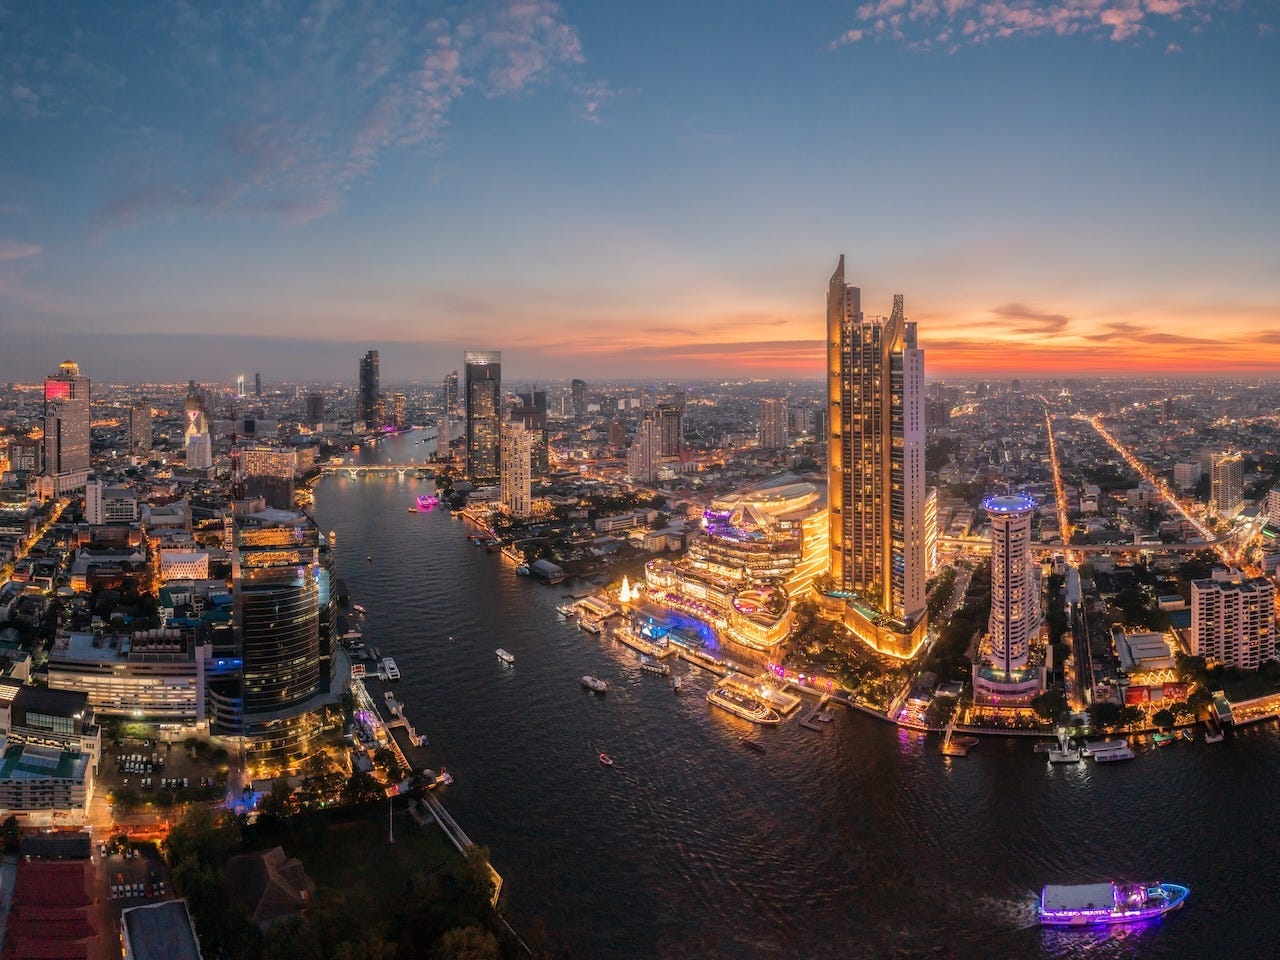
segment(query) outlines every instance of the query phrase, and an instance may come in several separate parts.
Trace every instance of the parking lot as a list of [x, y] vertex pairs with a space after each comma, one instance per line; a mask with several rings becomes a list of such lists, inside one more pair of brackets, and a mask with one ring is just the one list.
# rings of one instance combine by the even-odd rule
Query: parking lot
[[226, 762], [216, 763], [199, 756], [192, 758], [182, 745], [168, 741], [134, 740], [130, 739], [103, 746], [98, 789], [111, 793], [113, 798], [134, 797], [142, 807], [149, 803], [165, 807], [177, 802], [220, 799], [223, 795], [226, 776]]

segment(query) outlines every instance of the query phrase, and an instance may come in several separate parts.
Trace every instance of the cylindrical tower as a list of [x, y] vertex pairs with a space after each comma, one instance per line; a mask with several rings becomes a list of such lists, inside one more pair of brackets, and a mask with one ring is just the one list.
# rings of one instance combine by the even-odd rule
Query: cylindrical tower
[[982, 505], [989, 515], [992, 526], [992, 556], [991, 609], [989, 621], [990, 666], [994, 671], [1007, 673], [1027, 666], [1030, 640], [1040, 625], [1039, 584], [1031, 565], [1031, 518], [1038, 504], [1029, 496], [1019, 494], [987, 497]]

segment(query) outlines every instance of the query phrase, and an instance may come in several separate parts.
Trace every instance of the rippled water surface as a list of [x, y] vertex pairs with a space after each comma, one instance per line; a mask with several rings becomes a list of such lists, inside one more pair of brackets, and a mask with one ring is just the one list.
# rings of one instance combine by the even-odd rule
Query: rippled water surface
[[[576, 957], [889, 958], [897, 957], [1244, 958], [1276, 956], [1280, 919], [1271, 902], [1280, 876], [1275, 810], [1280, 800], [1280, 734], [1273, 725], [1245, 729], [1221, 745], [1181, 744], [1111, 766], [1048, 766], [1026, 741], [986, 739], [965, 759], [943, 759], [933, 741], [861, 715], [842, 713], [819, 734], [791, 722], [761, 732], [704, 702], [712, 678], [679, 661], [685, 689], [676, 695], [665, 678], [641, 673], [635, 652], [559, 619], [553, 607], [572, 584], [550, 587], [516, 576], [511, 561], [470, 545], [470, 524], [440, 511], [409, 516], [406, 509], [430, 484], [410, 479], [331, 477], [317, 487], [318, 519], [337, 534], [339, 571], [367, 610], [366, 639], [397, 659], [407, 713], [457, 780], [442, 798], [471, 838], [487, 845], [507, 884], [508, 916], [518, 928], [538, 921]], [[1034, 900], [1042, 884], [1113, 879], [1184, 881], [1193, 889], [1186, 909], [1159, 922], [1101, 933], [1044, 931], [1035, 924]], [[385, 441], [361, 457], [400, 462], [424, 458], [429, 447], [411, 434]], [[610, 682], [608, 695], [596, 698], [577, 679], [590, 671]], [[743, 733], [755, 734], [768, 748], [761, 756], [737, 743]], [[492, 652], [500, 645], [517, 656], [505, 667]], [[616, 758], [612, 769], [597, 762], [602, 749]]]

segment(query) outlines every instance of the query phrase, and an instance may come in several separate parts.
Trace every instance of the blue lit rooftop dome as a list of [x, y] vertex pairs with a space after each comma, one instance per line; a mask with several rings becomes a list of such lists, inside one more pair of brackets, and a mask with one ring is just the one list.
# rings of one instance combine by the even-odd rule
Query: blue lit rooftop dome
[[1014, 494], [1010, 495], [992, 495], [982, 501], [983, 509], [992, 514], [1007, 515], [1032, 512], [1038, 507], [1036, 502], [1031, 496], [1024, 494]]

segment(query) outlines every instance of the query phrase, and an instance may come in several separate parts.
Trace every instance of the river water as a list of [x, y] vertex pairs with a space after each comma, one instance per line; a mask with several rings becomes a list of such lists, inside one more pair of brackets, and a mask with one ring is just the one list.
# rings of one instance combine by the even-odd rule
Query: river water
[[[1273, 724], [1243, 729], [1220, 745], [1178, 743], [1126, 763], [1049, 767], [1026, 740], [985, 738], [965, 759], [943, 758], [934, 738], [908, 733], [864, 715], [840, 712], [821, 734], [790, 723], [760, 731], [704, 702], [712, 677], [676, 660], [685, 688], [677, 695], [665, 678], [640, 672], [635, 652], [559, 619], [554, 608], [571, 582], [553, 588], [515, 575], [512, 562], [469, 543], [470, 524], [443, 511], [408, 515], [415, 496], [432, 488], [425, 480], [328, 477], [315, 490], [318, 519], [337, 535], [338, 567], [355, 601], [367, 607], [365, 638], [396, 659], [403, 674], [398, 693], [433, 754], [457, 779], [441, 797], [471, 839], [486, 845], [506, 884], [507, 916], [519, 930], [542, 922], [551, 940], [575, 957], [660, 958], [1184, 958], [1276, 956], [1280, 917], [1270, 902], [1280, 876], [1275, 808], [1280, 794], [1280, 734]], [[1043, 930], [1035, 922], [1035, 899], [1043, 883], [1170, 879], [1193, 888], [1186, 908], [1160, 921], [1098, 933]], [[359, 452], [364, 461], [422, 461], [431, 445], [413, 432]], [[578, 684], [585, 672], [608, 680], [608, 696], [596, 697]], [[762, 756], [739, 745], [746, 732], [768, 747]], [[499, 646], [518, 658], [507, 667], [493, 655]], [[612, 769], [597, 761], [602, 749], [616, 758]]]

